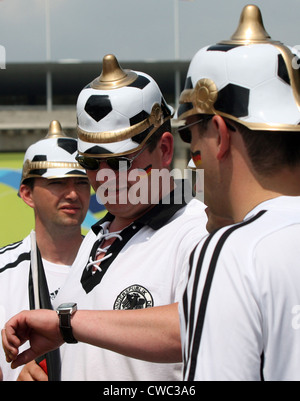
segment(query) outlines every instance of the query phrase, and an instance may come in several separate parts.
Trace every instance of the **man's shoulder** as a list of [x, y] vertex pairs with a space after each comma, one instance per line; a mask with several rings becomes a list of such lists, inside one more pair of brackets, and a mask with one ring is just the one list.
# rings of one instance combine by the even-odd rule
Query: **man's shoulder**
[[187, 204], [177, 211], [178, 212], [174, 215], [174, 219], [180, 218], [184, 220], [193, 219], [197, 219], [205, 217], [207, 220], [207, 217], [205, 211], [206, 207], [203, 202], [200, 201], [196, 199], [191, 199]]
[[205, 247], [209, 249], [215, 254], [216, 252], [226, 254], [234, 255], [238, 260], [244, 256], [248, 258], [251, 254], [255, 253], [259, 245], [263, 244], [272, 243], [276, 248], [280, 242], [281, 247], [289, 241], [289, 237], [294, 235], [295, 230], [300, 234], [300, 214], [296, 215], [292, 213], [288, 212], [272, 210], [262, 210], [240, 223], [225, 227], [218, 230], [214, 233], [210, 235], [206, 241]]
[[189, 215], [190, 214], [198, 216], [205, 214], [206, 205], [201, 201], [195, 198], [194, 198], [188, 202], [185, 208], [185, 209]]
[[179, 224], [192, 226], [199, 227], [199, 225], [206, 227], [207, 221], [207, 216], [205, 212], [206, 206], [200, 201], [196, 199], [193, 199], [185, 206], [177, 212], [172, 220], [172, 222]]
[[5, 270], [7, 266], [7, 268], [12, 266], [16, 266], [20, 263], [25, 260], [30, 260], [30, 253], [31, 249], [30, 242], [30, 238], [29, 236], [24, 239], [20, 241], [10, 244], [0, 248], [0, 272]]

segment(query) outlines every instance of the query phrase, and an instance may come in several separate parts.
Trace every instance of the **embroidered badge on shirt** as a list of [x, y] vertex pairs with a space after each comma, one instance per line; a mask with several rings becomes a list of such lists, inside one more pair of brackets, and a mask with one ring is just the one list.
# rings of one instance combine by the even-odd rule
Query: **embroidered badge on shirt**
[[118, 296], [114, 304], [114, 310], [128, 310], [143, 309], [155, 306], [154, 305], [153, 297], [147, 289], [139, 285], [132, 285], [123, 290]]

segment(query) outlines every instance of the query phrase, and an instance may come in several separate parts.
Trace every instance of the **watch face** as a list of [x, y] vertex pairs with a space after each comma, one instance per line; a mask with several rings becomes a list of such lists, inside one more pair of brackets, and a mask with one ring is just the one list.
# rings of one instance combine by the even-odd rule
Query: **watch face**
[[76, 305], [76, 303], [63, 303], [65, 304], [61, 304], [59, 307], [59, 308], [70, 309], [74, 308]]
[[67, 313], [71, 313], [76, 311], [77, 309], [77, 304], [73, 302], [69, 303], [64, 303], [60, 305], [59, 306], [57, 309], [59, 311], [66, 311]]

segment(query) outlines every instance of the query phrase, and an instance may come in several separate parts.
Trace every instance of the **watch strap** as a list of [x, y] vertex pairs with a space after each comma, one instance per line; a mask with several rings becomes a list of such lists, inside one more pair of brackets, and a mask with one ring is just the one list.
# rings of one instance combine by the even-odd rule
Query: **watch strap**
[[59, 325], [61, 333], [65, 342], [73, 344], [78, 342], [73, 335], [73, 333], [71, 323], [71, 314], [69, 313], [61, 313], [63, 314], [59, 314]]

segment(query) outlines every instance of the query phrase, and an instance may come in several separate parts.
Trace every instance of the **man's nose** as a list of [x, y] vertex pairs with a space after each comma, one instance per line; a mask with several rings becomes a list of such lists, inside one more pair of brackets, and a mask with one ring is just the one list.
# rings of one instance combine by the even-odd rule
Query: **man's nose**
[[78, 193], [75, 185], [70, 185], [66, 188], [65, 197], [68, 199], [72, 199], [74, 200], [78, 198]]

